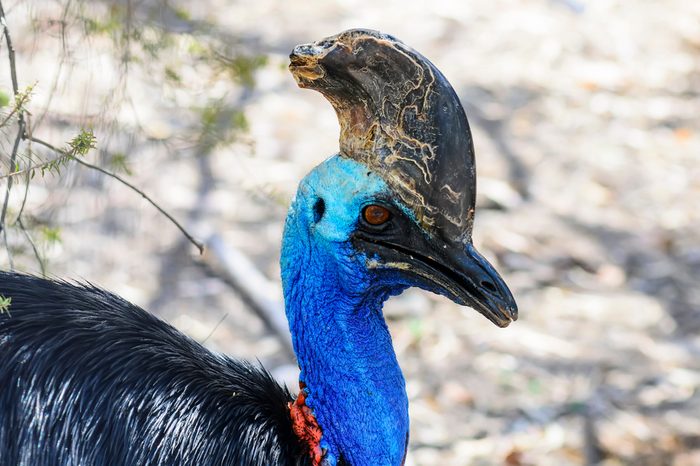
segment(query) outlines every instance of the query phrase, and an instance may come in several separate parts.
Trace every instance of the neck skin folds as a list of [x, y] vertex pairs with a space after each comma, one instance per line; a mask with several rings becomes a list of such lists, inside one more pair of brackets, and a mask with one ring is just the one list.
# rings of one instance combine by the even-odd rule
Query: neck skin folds
[[349, 243], [316, 241], [309, 218], [298, 198], [290, 210], [285, 230], [282, 254], [282, 275], [287, 315], [301, 372], [300, 381], [306, 384], [308, 392], [306, 403], [312, 410], [323, 432], [321, 447], [326, 449], [325, 464], [334, 465], [341, 457], [352, 466], [401, 465], [404, 458], [408, 437], [408, 404], [403, 377], [397, 362], [388, 330], [382, 315], [382, 304], [390, 295], [399, 293], [403, 288], [386, 284], [382, 285], [371, 279], [362, 259], [352, 250]]

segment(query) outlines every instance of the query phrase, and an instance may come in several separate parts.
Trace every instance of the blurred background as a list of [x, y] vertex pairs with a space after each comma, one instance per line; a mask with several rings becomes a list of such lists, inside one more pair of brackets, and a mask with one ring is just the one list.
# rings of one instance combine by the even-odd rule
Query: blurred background
[[[1, 0], [14, 47], [19, 97], [14, 99], [6, 40], [0, 41], [0, 201], [8, 190], [8, 173], [13, 172], [0, 247], [0, 267], [92, 281], [152, 311], [216, 351], [260, 361], [294, 389], [297, 374], [284, 337], [257, 315], [250, 299], [241, 299], [240, 286], [259, 291], [273, 311], [279, 300], [279, 247], [286, 208], [303, 174], [337, 150], [338, 126], [332, 107], [317, 93], [298, 89], [286, 68], [291, 48], [356, 26], [392, 33], [431, 59], [451, 81], [467, 110], [477, 150], [478, 201], [474, 238], [477, 247], [497, 265], [519, 302], [521, 318], [507, 329], [498, 329], [475, 312], [421, 291], [410, 291], [388, 303], [386, 315], [407, 382], [412, 424], [408, 465], [699, 465], [700, 457], [700, 3], [683, 0], [566, 0], [392, 1], [154, 0], [102, 1]], [[202, 257], [172, 224], [138, 194], [109, 176], [64, 158], [36, 143], [21, 142], [11, 157], [22, 114], [32, 136], [69, 151], [94, 135], [96, 147], [80, 159], [124, 178], [147, 194], [199, 239], [216, 245]], [[224, 262], [242, 252], [253, 263], [252, 282], [231, 288]]]

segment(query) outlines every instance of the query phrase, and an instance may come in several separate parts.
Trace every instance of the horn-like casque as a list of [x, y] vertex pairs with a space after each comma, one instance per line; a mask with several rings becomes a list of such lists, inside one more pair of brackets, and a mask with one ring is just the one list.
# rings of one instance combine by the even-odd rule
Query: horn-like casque
[[299, 86], [320, 91], [333, 105], [340, 123], [340, 154], [366, 164], [383, 177], [404, 203], [412, 209], [422, 227], [428, 232], [466, 243], [471, 242], [475, 200], [475, 169], [472, 137], [464, 110], [453, 88], [437, 68], [425, 57], [392, 36], [365, 29], [353, 29], [314, 43], [297, 46], [292, 53], [290, 68]]

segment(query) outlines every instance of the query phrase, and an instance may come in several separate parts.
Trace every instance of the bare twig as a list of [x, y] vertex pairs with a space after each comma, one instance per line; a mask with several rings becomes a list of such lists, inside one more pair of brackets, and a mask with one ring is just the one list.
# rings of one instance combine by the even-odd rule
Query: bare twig
[[43, 146], [63, 156], [67, 156], [77, 163], [91, 169], [99, 172], [118, 181], [140, 195], [176, 226], [185, 237], [199, 250], [201, 255], [204, 251], [204, 245], [193, 237], [180, 223], [151, 198], [141, 190], [121, 177], [98, 166], [89, 163], [74, 156], [68, 152], [38, 138], [26, 134], [27, 139]]
[[17, 111], [19, 107], [20, 106], [14, 106], [12, 109], [5, 117], [0, 123], [0, 128], [4, 127], [8, 121], [12, 118]]
[[219, 327], [226, 319], [229, 315], [229, 313], [227, 312], [223, 314], [223, 315], [219, 320], [216, 325], [212, 328], [208, 335], [201, 341], [200, 342], [201, 344], [205, 344], [211, 337], [216, 331]]
[[[10, 269], [13, 269], [12, 258], [7, 239], [7, 234], [5, 226], [5, 222], [9, 201], [10, 192], [12, 187], [13, 178], [8, 178], [2, 210], [0, 212], [0, 230], [3, 234], [4, 241], [7, 252], [10, 265]], [[20, 120], [18, 126], [18, 130], [13, 147], [10, 160], [10, 166], [14, 167], [16, 160], [18, 150], [24, 129], [24, 121], [21, 117], [21, 112], [20, 114]]]
[[[0, 0], [0, 23], [3, 27], [3, 34], [5, 38], [8, 49], [8, 53], [13, 91], [15, 98], [19, 95], [15, 61], [15, 53], [5, 15], [4, 8]], [[5, 222], [9, 201], [10, 192], [12, 185], [11, 177], [7, 182], [4, 201], [0, 213], [0, 233], [2, 231], [5, 248], [7, 252], [10, 269], [13, 269], [12, 257], [8, 243]], [[18, 129], [10, 159], [10, 170], [14, 169], [20, 142], [22, 139], [25, 127], [24, 116], [24, 111], [21, 105], [17, 105], [18, 117]]]
[[595, 368], [591, 376], [592, 391], [585, 405], [583, 413], [583, 452], [586, 466], [596, 466], [605, 459], [605, 452], [601, 446], [598, 434], [597, 421], [605, 411], [605, 401], [604, 401], [601, 388], [604, 382], [605, 372], [605, 368]]
[[43, 146], [61, 155], [70, 157], [74, 161], [79, 164], [113, 178], [134, 191], [139, 194], [169, 220], [172, 224], [176, 226], [179, 231], [198, 249], [200, 254], [204, 254], [204, 244], [198, 241], [171, 215], [167, 212], [144, 192], [118, 175], [92, 164], [78, 158], [68, 152], [53, 145], [41, 139], [26, 135], [27, 139]]
[[[26, 172], [25, 181], [25, 186], [24, 193], [21, 205], [18, 213], [15, 222], [19, 222], [23, 214], [25, 209], [28, 196], [29, 188], [31, 180], [32, 157], [31, 146], [31, 140], [28, 149], [28, 158], [27, 156], [28, 166], [29, 170]], [[31, 125], [27, 125], [28, 128]]]
[[10, 270], [14, 269], [14, 267], [12, 255], [9, 246], [6, 229], [3, 228], [2, 233], [4, 246], [7, 253], [8, 261], [10, 269]]
[[0, 23], [3, 27], [3, 33], [5, 37], [8, 48], [8, 56], [10, 64], [10, 68], [12, 84], [13, 88], [13, 94], [16, 95], [18, 94], [18, 85], [15, 62], [15, 53], [11, 38], [7, 24], [6, 19], [4, 8], [0, 0]]
[[[42, 276], [46, 276], [46, 265], [29, 231], [25, 226], [22, 219], [28, 196], [29, 189], [31, 181], [31, 171], [27, 171], [25, 179], [25, 186], [24, 193], [21, 205], [15, 221], [24, 235], [31, 247], [34, 255], [40, 267]], [[32, 165], [31, 141], [29, 141], [28, 162], [30, 170]], [[27, 124], [27, 131], [31, 134], [31, 125], [32, 124]], [[28, 123], [31, 121], [28, 118]]]
[[24, 225], [21, 218], [18, 217], [17, 222], [27, 241], [30, 245], [33, 251], [34, 256], [39, 264], [42, 276], [46, 276], [46, 265], [44, 260], [38, 250], [37, 246], [26, 227]]

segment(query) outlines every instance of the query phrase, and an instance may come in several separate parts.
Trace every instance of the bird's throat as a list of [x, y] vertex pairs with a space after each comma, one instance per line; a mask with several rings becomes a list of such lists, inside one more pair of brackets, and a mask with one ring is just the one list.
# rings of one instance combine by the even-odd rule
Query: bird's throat
[[[289, 238], [299, 234], [292, 219], [288, 219], [282, 256], [282, 269], [287, 315], [301, 372], [300, 379], [304, 385], [302, 396], [303, 406], [295, 403], [290, 411], [296, 426], [301, 430], [309, 424], [309, 413], [321, 429], [320, 445], [322, 457], [318, 464], [336, 465], [340, 460], [352, 466], [377, 465], [393, 466], [402, 464], [408, 440], [408, 405], [404, 380], [393, 350], [391, 338], [381, 312], [383, 303], [392, 291], [373, 292], [365, 270], [350, 270], [347, 266], [340, 270], [328, 251], [318, 251], [309, 239]], [[312, 457], [318, 453], [308, 435], [303, 441], [310, 445]]]

